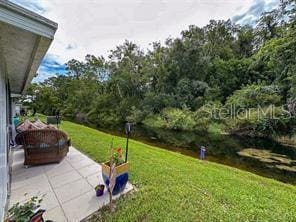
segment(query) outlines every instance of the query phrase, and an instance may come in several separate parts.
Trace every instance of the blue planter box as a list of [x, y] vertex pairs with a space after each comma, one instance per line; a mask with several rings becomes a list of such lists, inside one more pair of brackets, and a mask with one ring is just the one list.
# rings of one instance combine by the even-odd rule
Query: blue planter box
[[[125, 163], [120, 165], [115, 168], [116, 176], [116, 180], [114, 188], [112, 192], [112, 195], [116, 195], [123, 191], [128, 181], [128, 163]], [[109, 181], [110, 168], [108, 164], [107, 163], [103, 163], [102, 166], [102, 173], [103, 179], [108, 189], [109, 189], [109, 185], [110, 179]]]

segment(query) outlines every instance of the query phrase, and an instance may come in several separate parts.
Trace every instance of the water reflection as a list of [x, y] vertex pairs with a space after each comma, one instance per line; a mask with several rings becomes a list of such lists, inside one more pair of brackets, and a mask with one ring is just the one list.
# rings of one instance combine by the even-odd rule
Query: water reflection
[[[198, 158], [200, 146], [207, 146], [206, 158], [207, 160], [224, 164], [245, 170], [267, 177], [273, 178], [287, 183], [296, 184], [296, 148], [282, 145], [277, 142], [271, 140], [254, 138], [240, 137], [216, 134], [210, 134], [206, 132], [193, 132], [175, 131], [137, 126], [135, 130], [132, 134], [132, 138], [153, 145], [174, 151], [197, 158]], [[110, 133], [123, 135], [124, 129], [119, 128], [115, 130], [106, 130]]]

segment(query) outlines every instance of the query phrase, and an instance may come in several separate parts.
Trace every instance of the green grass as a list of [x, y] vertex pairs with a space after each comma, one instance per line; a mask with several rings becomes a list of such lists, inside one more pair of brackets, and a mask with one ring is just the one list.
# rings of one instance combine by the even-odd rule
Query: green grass
[[[130, 180], [139, 190], [119, 199], [116, 203], [116, 211], [111, 214], [107, 209], [103, 209], [99, 221], [286, 221], [296, 221], [296, 187], [262, 177], [230, 167], [196, 159], [131, 140], [129, 156], [130, 168]], [[71, 137], [74, 146], [98, 162], [107, 161], [111, 138], [114, 138], [114, 145], [124, 147], [126, 139], [106, 134], [72, 122], [64, 121], [62, 127]]]

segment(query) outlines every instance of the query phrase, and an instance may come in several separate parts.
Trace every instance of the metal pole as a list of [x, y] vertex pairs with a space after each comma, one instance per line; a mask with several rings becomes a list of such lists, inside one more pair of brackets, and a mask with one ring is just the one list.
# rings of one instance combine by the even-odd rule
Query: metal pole
[[60, 116], [56, 115], [56, 121], [58, 130], [59, 128], [59, 117]]
[[60, 116], [60, 112], [58, 109], [55, 113], [56, 117], [55, 115], [56, 118], [56, 122], [58, 130], [59, 128], [59, 124]]
[[129, 136], [131, 132], [131, 123], [127, 122], [125, 126], [125, 131], [127, 139], [126, 142], [126, 151], [125, 158], [125, 162], [127, 162], [128, 158], [128, 150]]
[[127, 162], [128, 156], [128, 148], [129, 136], [129, 132], [127, 132], [127, 136], [126, 145], [126, 149], [125, 158], [125, 162]]

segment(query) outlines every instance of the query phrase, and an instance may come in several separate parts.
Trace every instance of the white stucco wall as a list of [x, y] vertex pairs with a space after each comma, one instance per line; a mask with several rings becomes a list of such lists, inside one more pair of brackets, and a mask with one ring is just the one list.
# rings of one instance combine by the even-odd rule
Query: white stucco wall
[[8, 173], [7, 152], [7, 109], [6, 104], [7, 102], [6, 87], [4, 63], [4, 59], [1, 55], [1, 50], [0, 53], [0, 221], [3, 221], [4, 213], [5, 208], [7, 199], [8, 177]]

